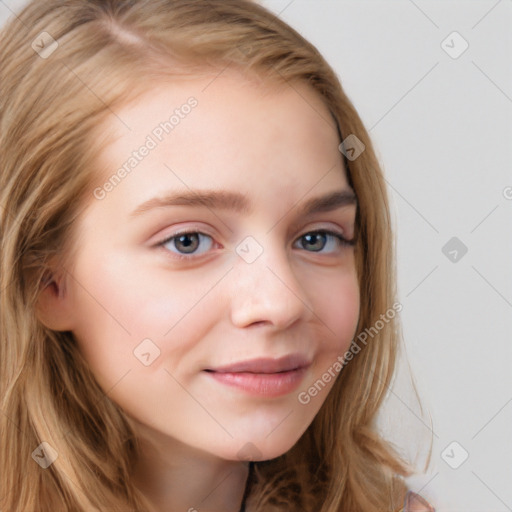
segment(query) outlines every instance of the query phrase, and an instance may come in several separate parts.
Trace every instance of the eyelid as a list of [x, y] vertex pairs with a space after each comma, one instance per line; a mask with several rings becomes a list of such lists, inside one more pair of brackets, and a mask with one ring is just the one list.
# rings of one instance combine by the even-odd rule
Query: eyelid
[[[199, 233], [214, 238], [216, 237], [211, 233], [207, 229], [203, 231], [203, 227], [191, 225], [181, 228], [177, 228], [169, 234], [153, 244], [154, 246], [158, 246], [168, 242], [173, 238], [183, 234]], [[348, 242], [351, 241], [346, 236], [342, 228], [334, 228], [330, 226], [322, 226], [318, 227], [314, 227], [304, 228], [301, 234], [296, 238], [299, 238], [311, 232], [328, 232], [339, 236]]]
[[205, 235], [215, 239], [215, 236], [209, 229], [202, 226], [187, 225], [186, 227], [170, 229], [172, 230], [166, 235], [157, 239], [157, 241], [150, 245], [157, 246], [167, 242], [174, 237], [184, 234], [197, 233]]

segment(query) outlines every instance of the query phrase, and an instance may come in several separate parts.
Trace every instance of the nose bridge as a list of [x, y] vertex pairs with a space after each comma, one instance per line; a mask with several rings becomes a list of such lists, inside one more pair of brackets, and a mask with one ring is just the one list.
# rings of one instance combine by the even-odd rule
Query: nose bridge
[[233, 322], [240, 325], [255, 322], [269, 322], [282, 327], [292, 323], [311, 308], [289, 260], [286, 249], [283, 243], [277, 241], [277, 237], [272, 235], [262, 237], [262, 242], [251, 236], [246, 237], [236, 248], [237, 256], [233, 276], [233, 287], [231, 297], [231, 311], [233, 318]]

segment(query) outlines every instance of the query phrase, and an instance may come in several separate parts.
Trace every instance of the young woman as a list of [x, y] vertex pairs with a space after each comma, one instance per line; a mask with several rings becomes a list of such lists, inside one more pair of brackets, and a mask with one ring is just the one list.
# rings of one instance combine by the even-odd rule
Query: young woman
[[269, 511], [374, 512], [433, 510], [421, 497], [408, 490], [403, 478], [414, 470], [378, 433], [375, 419], [392, 379], [399, 340], [391, 230], [385, 185], [367, 133], [332, 69], [310, 43], [264, 8], [247, 0], [49, 0], [31, 2], [0, 36], [0, 326], [1, 396], [0, 439], [1, 509], [6, 512], [51, 511]]

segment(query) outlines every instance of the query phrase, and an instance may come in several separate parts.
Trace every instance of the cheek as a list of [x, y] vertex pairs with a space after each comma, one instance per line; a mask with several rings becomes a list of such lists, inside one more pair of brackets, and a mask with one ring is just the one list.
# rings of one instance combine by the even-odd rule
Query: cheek
[[77, 314], [77, 326], [73, 331], [83, 354], [103, 386], [111, 387], [130, 370], [140, 371], [143, 362], [152, 361], [146, 372], [155, 372], [163, 361], [181, 362], [188, 352], [208, 331], [213, 310], [204, 299], [205, 292], [215, 284], [215, 276], [202, 279], [198, 285], [185, 273], [173, 275], [172, 279], [162, 279], [162, 270], [144, 270], [144, 265], [137, 265], [139, 271], [134, 271], [133, 263], [117, 254], [107, 255], [103, 254], [101, 259], [83, 257], [76, 266], [74, 271], [73, 306]]
[[318, 293], [315, 305], [315, 311], [324, 325], [325, 330], [328, 334], [329, 343], [324, 344], [324, 349], [338, 353], [344, 352], [354, 337], [359, 317], [360, 307], [360, 295], [358, 281], [355, 272], [348, 272], [340, 275], [330, 280], [328, 286], [324, 289], [323, 293]]
[[350, 347], [355, 335], [360, 311], [360, 293], [357, 277], [355, 271], [339, 274], [328, 281], [323, 293], [318, 293], [315, 303], [315, 312], [319, 318], [321, 328], [320, 343], [315, 365], [311, 369], [311, 373], [299, 390], [297, 396], [298, 408], [310, 423], [320, 409], [339, 376], [343, 366], [343, 359], [344, 355]]

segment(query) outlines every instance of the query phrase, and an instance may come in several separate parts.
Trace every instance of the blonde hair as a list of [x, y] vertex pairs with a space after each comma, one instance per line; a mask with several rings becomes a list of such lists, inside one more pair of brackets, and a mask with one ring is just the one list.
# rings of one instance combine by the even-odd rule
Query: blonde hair
[[[47, 0], [31, 2], [0, 34], [0, 248], [0, 376], [1, 394], [0, 439], [1, 509], [9, 512], [34, 511], [147, 510], [148, 503], [132, 482], [130, 468], [138, 453], [138, 442], [122, 410], [104, 394], [78, 350], [71, 332], [54, 332], [40, 323], [35, 313], [38, 294], [47, 281], [50, 263], [70, 259], [74, 245], [73, 224], [87, 200], [91, 199], [96, 157], [107, 141], [101, 139], [96, 129], [120, 107], [148, 89], [152, 79], [170, 78], [210, 67], [232, 66], [280, 84], [309, 83], [327, 105], [344, 136], [355, 135], [366, 148], [356, 160], [345, 159], [349, 181], [358, 199], [356, 261], [361, 297], [358, 333], [374, 325], [395, 301], [394, 249], [385, 183], [367, 131], [334, 72], [312, 44], [265, 8], [248, 0]], [[396, 317], [373, 337], [342, 371], [312, 424], [292, 449], [271, 461], [254, 462], [247, 486], [247, 507], [252, 511], [382, 512], [395, 510], [403, 504], [406, 488], [403, 478], [413, 470], [378, 433], [375, 419], [392, 380], [400, 334]], [[59, 456], [45, 471], [30, 456], [44, 440]], [[47, 54], [37, 53], [39, 38], [44, 42]]]

